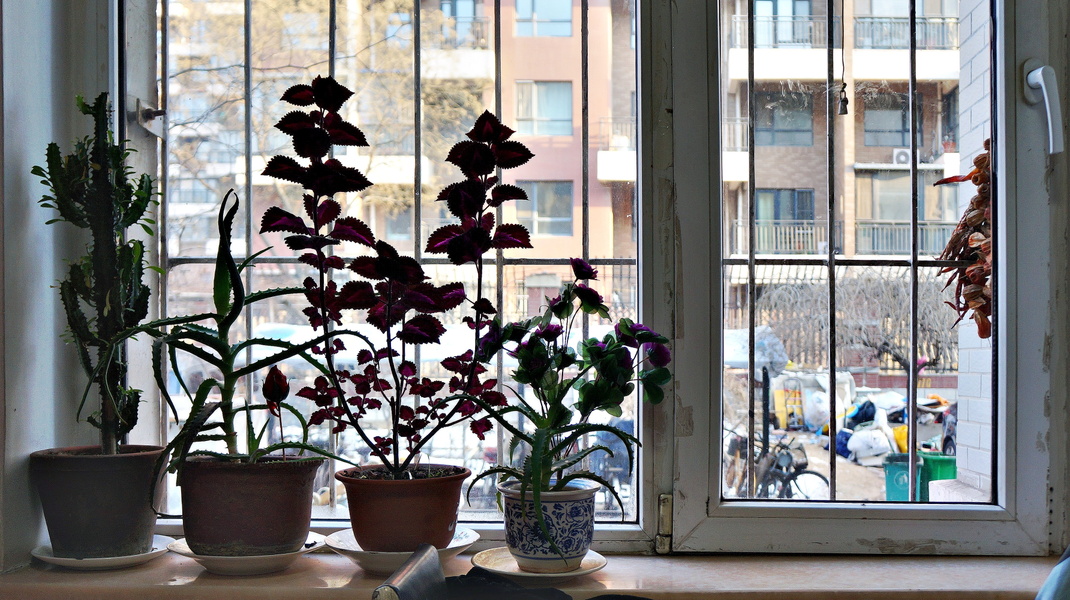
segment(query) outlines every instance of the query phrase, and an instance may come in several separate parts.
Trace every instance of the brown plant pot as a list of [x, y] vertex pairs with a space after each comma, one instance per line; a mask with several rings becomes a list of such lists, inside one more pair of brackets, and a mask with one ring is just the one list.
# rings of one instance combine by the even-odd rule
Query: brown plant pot
[[150, 551], [157, 514], [154, 509], [153, 478], [155, 463], [163, 451], [163, 447], [126, 445], [115, 455], [103, 455], [99, 446], [56, 448], [34, 452], [30, 456], [30, 479], [39, 494], [54, 556], [67, 558], [101, 558], [141, 554]]
[[253, 464], [230, 462], [204, 457], [191, 457], [183, 463], [180, 479], [184, 532], [189, 547], [196, 554], [215, 556], [252, 556], [278, 554], [296, 551], [305, 543], [309, 530], [315, 473], [325, 459], [301, 460], [270, 457]]
[[362, 473], [382, 468], [376, 465], [346, 469], [334, 474], [345, 486], [354, 537], [363, 550], [390, 552], [413, 552], [421, 543], [429, 543], [440, 549], [448, 546], [455, 533], [462, 484], [471, 474], [471, 470], [445, 465], [421, 465], [419, 471], [459, 469], [456, 474], [418, 479], [390, 480], [359, 477]]

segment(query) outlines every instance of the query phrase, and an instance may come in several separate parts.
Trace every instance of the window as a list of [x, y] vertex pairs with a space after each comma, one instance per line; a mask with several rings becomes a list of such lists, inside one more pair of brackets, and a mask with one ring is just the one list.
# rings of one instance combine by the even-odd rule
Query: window
[[546, 36], [559, 37], [568, 37], [572, 35], [572, 0], [516, 0], [516, 37]]
[[[908, 100], [906, 94], [896, 93], [878, 93], [864, 98], [864, 129], [866, 146], [881, 146], [908, 147], [910, 143], [909, 139], [910, 123], [907, 106]], [[919, 111], [919, 146], [921, 128], [923, 124], [923, 116]], [[922, 99], [919, 93], [918, 106], [922, 106]]]
[[[587, 257], [601, 272], [595, 287], [613, 305], [614, 317], [639, 317], [638, 238], [633, 200], [636, 164], [604, 183], [586, 141], [596, 138], [603, 123], [634, 123], [635, 59], [614, 57], [600, 48], [628, 48], [635, 14], [629, 2], [590, 5], [590, 21], [615, 24], [589, 33], [589, 53], [549, 36], [571, 35], [572, 2], [538, 0], [520, 4], [518, 32], [499, 18], [513, 18], [509, 7], [468, 0], [426, 0], [417, 6], [394, 0], [368, 3], [354, 14], [352, 4], [337, 1], [287, 6], [288, 22], [319, 23], [324, 44], [336, 52], [292, 61], [290, 48], [279, 48], [286, 20], [274, 17], [268, 0], [252, 0], [247, 48], [242, 27], [245, 5], [237, 4], [222, 22], [199, 0], [173, 0], [161, 35], [183, 34], [183, 42], [169, 45], [162, 90], [181, 122], [172, 119], [166, 153], [168, 251], [164, 257], [166, 314], [192, 314], [211, 301], [212, 244], [216, 242], [214, 209], [228, 188], [235, 187], [242, 203], [234, 238], [234, 253], [247, 256], [263, 250], [250, 274], [250, 290], [299, 285], [308, 273], [281, 237], [253, 233], [266, 206], [281, 205], [299, 212], [302, 189], [259, 176], [271, 155], [295, 153], [273, 125], [291, 108], [277, 100], [287, 88], [330, 72], [355, 95], [344, 106], [344, 117], [364, 131], [370, 147], [339, 147], [334, 158], [363, 172], [374, 186], [340, 199], [346, 215], [364, 219], [377, 235], [419, 260], [435, 283], [467, 276], [466, 285], [475, 285], [475, 278], [442, 257], [423, 253], [428, 236], [446, 223], [438, 192], [463, 176], [443, 160], [485, 109], [497, 112], [535, 154], [535, 160], [502, 175], [528, 191], [530, 201], [503, 205], [504, 219], [525, 224], [532, 233], [534, 250], [509, 249], [488, 257], [484, 295], [499, 300], [502, 319], [517, 320], [544, 311], [546, 295], [570, 275], [569, 257]], [[623, 511], [604, 494], [599, 496], [599, 516], [623, 529], [610, 537], [649, 547], [649, 525], [638, 524], [642, 494], [637, 473], [628, 474], [619, 456], [590, 465], [618, 483], [625, 494]], [[505, 456], [509, 440], [492, 435], [482, 442], [469, 430], [460, 428], [450, 436], [436, 437], [428, 453], [482, 472], [496, 456]], [[299, 302], [290, 300], [256, 305], [238, 326], [242, 336], [300, 336], [308, 330]], [[472, 493], [461, 517], [469, 522], [498, 521], [492, 477]], [[337, 497], [326, 469], [320, 476], [316, 519], [346, 518], [345, 499]], [[328, 428], [312, 432], [313, 442], [364, 459], [362, 444], [348, 434], [333, 437]], [[445, 351], [427, 346], [420, 347], [420, 370], [439, 377]], [[459, 345], [471, 337], [460, 315], [444, 315], [445, 338]], [[621, 425], [639, 429], [636, 401], [628, 399]], [[192, 360], [180, 367], [192, 376], [209, 376], [211, 369]], [[364, 253], [363, 249], [344, 245], [334, 250], [345, 259]], [[190, 39], [188, 19], [204, 20], [203, 33]], [[499, 50], [486, 43], [496, 29], [503, 33]], [[356, 311], [347, 317], [355, 329], [368, 326]], [[258, 381], [247, 381], [241, 395], [256, 395]], [[617, 152], [614, 160], [637, 163], [635, 154]], [[168, 512], [180, 513], [177, 494], [170, 494]], [[582, 113], [574, 101], [583, 92], [590, 98]], [[584, 73], [611, 73], [612, 77], [583, 80]], [[585, 328], [596, 335], [604, 325], [592, 320]], [[287, 375], [303, 381], [313, 374], [298, 370]], [[326, 18], [332, 5], [338, 18]], [[284, 432], [296, 425], [283, 421]], [[219, 67], [204, 68], [213, 59]]]
[[783, 189], [758, 189], [756, 193], [757, 204], [756, 209], [756, 219], [761, 220], [812, 220], [814, 216], [814, 198], [812, 189], [801, 190]]
[[957, 152], [959, 121], [959, 105], [958, 100], [959, 88], [957, 87], [942, 96], [941, 101], [941, 136], [942, 150], [945, 152]]
[[530, 202], [518, 202], [516, 208], [518, 221], [534, 235], [572, 235], [573, 229], [572, 217], [573, 195], [573, 185], [571, 181], [518, 181], [517, 185], [527, 193]]
[[[861, 171], [856, 174], [857, 223], [856, 228], [856, 251], [860, 254], [889, 254], [910, 255], [910, 218], [911, 196], [910, 173], [906, 170], [893, 171]], [[943, 172], [930, 169], [918, 172], [918, 239], [919, 253], [926, 256], [936, 256], [942, 252], [959, 222], [957, 199], [959, 195], [958, 184], [938, 187], [932, 185], [943, 176]]]
[[811, 0], [756, 0], [754, 25], [755, 33], [755, 46], [760, 48], [779, 47], [809, 47], [816, 42], [821, 44], [822, 40], [815, 39], [814, 22], [811, 18]]
[[517, 132], [526, 135], [573, 135], [572, 106], [572, 82], [518, 81], [516, 85], [517, 101]]
[[812, 98], [809, 94], [796, 92], [756, 92], [755, 97], [755, 144], [761, 146], [811, 146], [813, 142], [813, 115]]

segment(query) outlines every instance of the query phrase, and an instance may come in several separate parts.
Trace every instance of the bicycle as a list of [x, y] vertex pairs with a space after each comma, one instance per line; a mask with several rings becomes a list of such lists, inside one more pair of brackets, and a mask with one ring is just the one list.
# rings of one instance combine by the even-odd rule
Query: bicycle
[[[798, 500], [828, 500], [830, 496], [830, 485], [826, 476], [808, 468], [809, 461], [804, 448], [793, 439], [781, 439], [768, 451], [763, 449], [755, 464], [755, 488], [751, 498], [768, 498]], [[746, 481], [745, 464], [748, 449], [743, 436], [733, 432], [729, 440], [725, 468], [726, 495], [746, 497]]]

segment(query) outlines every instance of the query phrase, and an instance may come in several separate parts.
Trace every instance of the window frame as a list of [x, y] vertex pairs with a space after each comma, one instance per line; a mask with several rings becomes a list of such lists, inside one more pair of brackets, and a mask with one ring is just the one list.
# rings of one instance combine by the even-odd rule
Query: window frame
[[[516, 127], [518, 135], [529, 136], [573, 136], [575, 127], [575, 113], [573, 105], [573, 87], [571, 81], [542, 80], [515, 80], [515, 89], [517, 122]], [[564, 123], [565, 119], [542, 117], [538, 99], [540, 86], [549, 84], [567, 84], [569, 88], [568, 117], [568, 133], [548, 133], [540, 131], [540, 123], [545, 127], [547, 124]], [[530, 113], [524, 116], [521, 115], [521, 88], [525, 86], [530, 86]], [[530, 124], [531, 132], [524, 132], [522, 124]]]
[[673, 15], [673, 172], [688, 174], [709, 172], [710, 176], [676, 177], [671, 194], [655, 194], [655, 209], [688, 216], [679, 220], [676, 254], [669, 274], [654, 272], [652, 284], [672, 286], [681, 273], [687, 273], [686, 289], [677, 290], [672, 311], [687, 321], [676, 321], [675, 364], [673, 535], [671, 549], [680, 552], [807, 552], [812, 553], [1045, 554], [1065, 543], [1065, 509], [1048, 512], [1049, 498], [1065, 498], [1065, 459], [1056, 459], [1041, 440], [1051, 433], [1062, 443], [1066, 435], [1050, 425], [1045, 398], [1053, 391], [1045, 363], [1050, 291], [1046, 252], [1052, 240], [1047, 229], [1027, 225], [1050, 222], [1043, 160], [1020, 160], [1042, 150], [1046, 142], [1043, 117], [1017, 99], [1022, 75], [1016, 68], [1018, 56], [1046, 56], [1046, 41], [1025, 31], [1031, 25], [1014, 17], [1027, 14], [1030, 22], [1048, 12], [1039, 0], [1013, 3], [997, 0], [995, 29], [1000, 45], [995, 65], [997, 119], [996, 138], [1007, 150], [996, 155], [997, 190], [1008, 200], [997, 203], [1001, 224], [996, 243], [1005, 253], [996, 300], [1001, 310], [995, 412], [1002, 420], [997, 426], [997, 447], [1005, 449], [996, 460], [996, 503], [992, 505], [928, 505], [876, 506], [864, 503], [772, 505], [754, 501], [720, 501], [720, 444], [708, 442], [720, 439], [721, 408], [719, 403], [721, 376], [720, 315], [722, 287], [708, 265], [719, 264], [722, 234], [718, 203], [705, 200], [720, 197], [718, 77], [707, 77], [711, 65], [720, 65], [715, 10], [699, 0], [679, 0]]
[[[865, 98], [863, 102], [863, 131], [864, 145], [868, 147], [910, 147], [910, 128], [909, 107], [906, 103], [907, 94], [898, 92], [883, 92], [871, 97]], [[875, 110], [891, 112], [895, 111], [899, 113], [900, 119], [900, 129], [883, 129], [869, 128], [869, 115]], [[871, 108], [871, 104], [877, 104], [875, 97], [898, 97], [901, 101], [900, 109], [890, 108]], [[918, 131], [919, 147], [922, 147], [923, 125], [923, 97], [920, 92], [915, 94], [917, 99], [916, 108], [918, 115]], [[899, 140], [892, 144], [878, 143], [875, 138], [871, 138], [871, 133], [873, 136], [899, 134]]]
[[[755, 91], [755, 146], [770, 147], [812, 147], [814, 130], [814, 98], [812, 94], [801, 92], [759, 92]], [[805, 112], [809, 123], [809, 129], [788, 128], [777, 122], [785, 120], [787, 110], [777, 110], [786, 108], [786, 103], [793, 102], [803, 99], [804, 107], [795, 109], [791, 112]], [[810, 138], [804, 143], [794, 143], [793, 136], [807, 132]], [[766, 113], [769, 117], [769, 126], [760, 126]], [[770, 138], [766, 141], [758, 140], [761, 133], [763, 138], [767, 133]]]
[[[517, 0], [514, 6], [515, 8], [514, 30], [516, 38], [539, 37], [560, 37], [565, 38], [572, 37], [573, 27], [572, 5], [571, 0]], [[539, 19], [538, 3], [540, 2], [549, 2], [562, 1], [568, 4], [569, 19]], [[567, 33], [539, 33], [539, 23], [544, 23], [550, 25], [559, 25], [567, 23], [568, 29]], [[530, 16], [521, 17], [521, 11], [519, 6], [522, 1], [530, 4], [531, 10]], [[521, 33], [521, 24], [530, 25], [530, 33]]]
[[[517, 180], [515, 184], [527, 192], [530, 208], [523, 205], [524, 201], [519, 201], [516, 206], [517, 216], [517, 221], [526, 227], [532, 236], [545, 237], [572, 236], [575, 222], [573, 209], [575, 202], [575, 182], [571, 180]], [[539, 208], [544, 204], [540, 201], [539, 189], [546, 185], [569, 184], [569, 214], [568, 218], [547, 216], [543, 215]], [[556, 224], [565, 223], [567, 220], [569, 233], [557, 233], [545, 230]], [[522, 208], [531, 214], [530, 218], [521, 217], [520, 212]]]

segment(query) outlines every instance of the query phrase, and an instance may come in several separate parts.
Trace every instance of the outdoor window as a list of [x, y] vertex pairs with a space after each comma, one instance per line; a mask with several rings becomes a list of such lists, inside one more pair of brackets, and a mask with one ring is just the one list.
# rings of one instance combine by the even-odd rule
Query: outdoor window
[[534, 235], [550, 235], [567, 236], [572, 235], [573, 229], [572, 209], [573, 205], [573, 185], [571, 181], [518, 181], [517, 185], [527, 193], [529, 201], [517, 203], [517, 220]]
[[516, 37], [546, 36], [559, 37], [568, 37], [572, 35], [572, 0], [516, 0]]
[[526, 135], [573, 135], [572, 109], [572, 82], [518, 81], [516, 85], [517, 109], [517, 132]]
[[755, 144], [761, 146], [811, 146], [813, 142], [813, 113], [812, 98], [809, 94], [796, 92], [755, 93]]
[[809, 47], [816, 41], [813, 37], [814, 31], [810, 0], [756, 0], [754, 25], [755, 29], [755, 43], [757, 47]]
[[810, 220], [814, 219], [814, 198], [812, 189], [799, 190], [787, 189], [761, 189], [756, 191], [757, 215], [757, 220]]
[[[906, 147], [910, 145], [909, 137], [910, 125], [907, 104], [908, 100], [906, 94], [894, 93], [878, 93], [864, 98], [864, 129], [866, 146], [883, 146]], [[920, 126], [924, 124], [919, 119], [919, 136], [921, 131]], [[917, 103], [921, 103], [920, 96]]]

